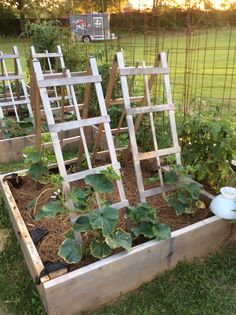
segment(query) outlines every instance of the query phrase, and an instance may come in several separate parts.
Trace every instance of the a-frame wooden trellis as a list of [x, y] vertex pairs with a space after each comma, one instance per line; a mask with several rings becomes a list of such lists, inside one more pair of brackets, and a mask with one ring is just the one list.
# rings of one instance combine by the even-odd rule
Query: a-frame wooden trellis
[[[34, 45], [30, 47], [31, 76], [31, 89], [32, 99], [33, 99], [35, 88], [35, 84], [34, 75], [32, 67], [32, 60], [36, 59], [40, 60], [43, 65], [43, 74], [45, 78], [50, 78], [57, 77], [63, 75], [63, 71], [65, 70], [65, 64], [63, 55], [62, 50], [60, 45], [57, 45], [57, 51], [55, 52], [48, 52], [48, 50], [46, 50], [42, 53], [37, 52], [36, 53]], [[51, 102], [53, 101], [58, 105], [55, 107], [61, 107], [60, 101], [62, 100], [62, 97], [59, 95], [56, 87], [52, 87], [51, 93], [53, 97], [51, 95]], [[67, 86], [67, 100], [68, 98], [70, 105], [71, 103], [71, 95], [69, 95], [69, 89]]]
[[[167, 191], [169, 191], [171, 188], [164, 185], [162, 172], [161, 161], [162, 157], [175, 154], [177, 164], [181, 165], [181, 150], [178, 141], [174, 110], [175, 108], [172, 99], [169, 76], [169, 71], [166, 58], [166, 54], [162, 51], [159, 56], [161, 67], [146, 67], [144, 63], [142, 67], [134, 68], [136, 67], [125, 67], [123, 55], [120, 51], [116, 55], [117, 57], [118, 69], [120, 77], [123, 96], [129, 133], [130, 141], [134, 164], [138, 188], [141, 201], [145, 202], [147, 197]], [[169, 117], [173, 146], [168, 148], [160, 149], [158, 148], [156, 131], [155, 128], [155, 122], [152, 113], [163, 112], [165, 111], [169, 112]], [[149, 152], [139, 152], [136, 137], [136, 132], [143, 114], [149, 114], [150, 120], [150, 128], [152, 132], [153, 144], [154, 150]], [[152, 188], [152, 189], [145, 190], [140, 161], [149, 159], [156, 159], [160, 180], [161, 187]], [[128, 86], [127, 76], [135, 76], [140, 75], [144, 77], [145, 91], [145, 98], [144, 105], [146, 106], [132, 108], [132, 104]], [[163, 76], [166, 104], [156, 105], [151, 105], [150, 90], [153, 76], [159, 75]], [[135, 124], [134, 121], [134, 116], [137, 116]], [[149, 80], [147, 75], [151, 76]]]
[[[37, 53], [32, 45], [30, 49], [31, 62], [30, 79], [31, 77], [30, 91], [31, 101], [33, 106], [35, 119], [36, 146], [39, 151], [41, 147], [41, 128], [42, 116], [45, 116], [44, 108], [41, 105], [40, 100], [39, 93], [36, 81], [36, 76], [33, 65], [33, 60], [40, 60], [42, 65], [44, 65], [44, 69], [42, 69], [42, 73], [45, 80], [55, 79], [65, 77], [65, 64], [62, 51], [59, 44], [56, 52], [48, 52], [48, 51]], [[58, 116], [57, 120], [63, 121], [63, 115], [66, 113], [75, 113], [75, 106], [80, 110], [82, 110], [84, 104], [87, 105], [89, 100], [88, 93], [90, 96], [90, 89], [86, 88], [86, 95], [82, 104], [73, 105], [72, 97], [72, 93], [75, 94], [73, 86], [66, 86], [60, 87], [56, 86], [52, 86], [48, 91], [48, 95], [53, 113]], [[64, 138], [61, 133], [61, 140], [62, 144], [76, 141], [79, 137], [74, 137]], [[71, 76], [81, 76], [88, 74], [88, 71], [82, 71], [70, 73]]]
[[[91, 71], [90, 75], [79, 76], [71, 77], [69, 71], [66, 71], [64, 78], [51, 79], [45, 80], [42, 71], [40, 64], [38, 60], [33, 60], [33, 66], [36, 77], [37, 88], [38, 87], [46, 117], [49, 131], [51, 135], [53, 145], [60, 174], [64, 180], [64, 191], [67, 193], [70, 189], [70, 183], [84, 178], [89, 174], [93, 174], [105, 169], [111, 165], [119, 175], [120, 165], [117, 160], [109, 122], [110, 122], [110, 117], [108, 116], [104, 100], [101, 83], [101, 77], [99, 74], [95, 58], [90, 58], [89, 63]], [[68, 174], [66, 169], [59, 137], [59, 132], [67, 130], [79, 130], [81, 140], [87, 163], [88, 169], [71, 174]], [[89, 126], [98, 125], [103, 123], [110, 154], [111, 164], [96, 167], [92, 167], [89, 150], [84, 129]], [[47, 90], [54, 86], [56, 87], [69, 86], [73, 104], [76, 114], [76, 120], [56, 123], [54, 118], [49, 96]], [[94, 83], [101, 116], [89, 118], [85, 115], [81, 117], [74, 91], [74, 85], [83, 84], [90, 85]], [[120, 201], [112, 205], [119, 209], [128, 205], [128, 202], [125, 196], [122, 180], [118, 180], [117, 185]]]
[[[28, 113], [29, 117], [33, 118], [33, 113], [31, 107], [30, 101], [24, 76], [17, 47], [13, 46], [13, 54], [4, 54], [1, 50], [0, 55], [0, 65], [1, 67], [0, 82], [2, 82], [2, 91], [0, 94], [0, 121], [5, 117], [8, 110], [14, 111], [16, 121], [19, 122], [21, 119], [19, 109], [26, 106]], [[12, 62], [14, 66], [14, 72], [8, 71], [7, 62]], [[12, 83], [16, 84], [15, 85], [15, 89], [13, 88]]]
[[[114, 136], [114, 142], [116, 147], [117, 139], [120, 133], [127, 132], [129, 128], [125, 127], [122, 127], [124, 121], [126, 117], [126, 113], [124, 107], [124, 98], [122, 97], [116, 99], [112, 99], [112, 95], [114, 87], [117, 77], [119, 77], [118, 65], [117, 58], [116, 53], [110, 70], [108, 83], [106, 92], [105, 101], [106, 106], [107, 110], [112, 106], [122, 106], [123, 110], [117, 126], [117, 127], [111, 130]], [[93, 162], [95, 162], [98, 154], [102, 154], [107, 151], [102, 151], [98, 152], [101, 141], [102, 140], [103, 130], [102, 126], [100, 126], [97, 131], [93, 153]], [[121, 147], [117, 147], [115, 151], [123, 151], [123, 156], [124, 162], [127, 163], [129, 156], [131, 146], [129, 141], [128, 146]], [[147, 100], [147, 96], [145, 93], [143, 96], [131, 96], [130, 97], [130, 103], [139, 103], [145, 105]], [[131, 95], [135, 82], [136, 76], [137, 74], [133, 74], [129, 83], [128, 89], [130, 95]], [[151, 88], [155, 81], [155, 75], [151, 75], [149, 82], [149, 88]], [[135, 123], [135, 131], [136, 131], [140, 122], [141, 118], [140, 116]], [[160, 62], [158, 57], [155, 61], [154, 66], [157, 67]], [[137, 62], [135, 68], [138, 68], [140, 62]]]

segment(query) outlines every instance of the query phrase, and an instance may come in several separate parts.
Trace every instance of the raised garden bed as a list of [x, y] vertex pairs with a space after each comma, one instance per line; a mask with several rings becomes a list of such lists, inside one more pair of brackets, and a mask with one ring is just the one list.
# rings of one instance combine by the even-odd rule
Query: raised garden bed
[[[197, 215], [194, 220], [188, 218], [183, 223], [180, 217], [176, 218], [180, 221], [178, 225], [172, 218], [172, 229], [176, 229], [171, 235], [171, 239], [163, 241], [152, 240], [133, 247], [129, 252], [121, 252], [100, 261], [97, 261], [65, 274], [52, 279], [47, 275], [41, 278], [39, 283], [39, 276], [44, 267], [43, 261], [38, 252], [30, 236], [28, 228], [32, 222], [23, 219], [24, 213], [21, 214], [23, 206], [19, 202], [19, 197], [6, 179], [1, 178], [1, 187], [4, 195], [6, 206], [8, 207], [14, 228], [19, 241], [31, 274], [36, 283], [46, 309], [49, 314], [65, 314], [70, 315], [96, 308], [101, 305], [105, 304], [138, 287], [144, 282], [150, 281], [158, 274], [166, 270], [174, 267], [179, 260], [186, 259], [190, 260], [196, 257], [200, 257], [222, 246], [232, 235], [232, 225], [225, 221], [214, 216], [210, 218], [206, 210], [201, 215]], [[131, 191], [132, 182], [129, 172], [123, 174], [128, 177], [129, 182], [123, 178], [127, 196], [131, 203], [135, 202], [135, 188]], [[160, 222], [166, 223], [171, 220], [171, 216], [159, 213]], [[209, 204], [211, 195], [203, 192], [201, 196], [205, 203]], [[27, 195], [25, 202], [28, 203]]]
[[[25, 147], [34, 145], [35, 143], [35, 135], [26, 135], [28, 136], [16, 137], [17, 138], [4, 139], [0, 140], [0, 163], [7, 163], [13, 161], [21, 160], [23, 157], [23, 152], [22, 152]], [[78, 137], [76, 132], [74, 131], [68, 131], [64, 133], [64, 137], [69, 139], [64, 140], [65, 146], [64, 144], [64, 149], [69, 150], [76, 148], [77, 148], [78, 144]], [[89, 141], [92, 141], [92, 135], [89, 129], [87, 131], [87, 137], [88, 143], [90, 143]], [[52, 144], [50, 141], [49, 143], [45, 143], [45, 148], [49, 149], [52, 148]]]

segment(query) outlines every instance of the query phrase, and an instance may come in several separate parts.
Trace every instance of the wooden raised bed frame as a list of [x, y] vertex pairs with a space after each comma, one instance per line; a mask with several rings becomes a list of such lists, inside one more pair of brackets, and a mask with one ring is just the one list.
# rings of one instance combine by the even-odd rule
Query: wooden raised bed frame
[[[159, 242], [152, 240], [140, 245], [134, 247], [128, 252], [123, 252], [109, 257], [53, 279], [49, 279], [48, 276], [41, 278], [41, 283], [37, 287], [43, 301], [45, 308], [49, 315], [69, 315], [78, 314], [83, 311], [91, 310], [120, 297], [122, 295], [139, 287], [142, 283], [150, 281], [158, 274], [174, 267], [178, 261], [185, 259], [190, 260], [196, 257], [201, 257], [223, 245], [227, 240], [236, 238], [236, 229], [229, 222], [214, 216], [204, 220], [173, 232], [171, 239]], [[7, 182], [2, 176], [0, 182], [6, 205], [9, 211], [13, 226], [18, 239], [31, 274], [34, 280], [37, 279], [44, 266], [33, 243]], [[209, 194], [202, 192], [202, 199], [206, 202], [211, 200]]]

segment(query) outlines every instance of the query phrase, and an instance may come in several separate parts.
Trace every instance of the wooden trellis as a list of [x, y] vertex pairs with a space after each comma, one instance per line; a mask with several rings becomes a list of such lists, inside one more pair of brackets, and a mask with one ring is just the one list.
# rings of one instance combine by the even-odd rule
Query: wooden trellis
[[[175, 108], [172, 99], [169, 76], [169, 71], [166, 58], [166, 54], [164, 52], [160, 53], [158, 57], [161, 67], [153, 66], [155, 67], [146, 67], [144, 62], [142, 67], [125, 67], [123, 55], [120, 51], [116, 55], [123, 96], [130, 141], [134, 164], [137, 182], [139, 192], [141, 201], [145, 202], [147, 197], [167, 191], [172, 188], [165, 186], [164, 187], [161, 163], [160, 158], [170, 155], [175, 154], [177, 164], [181, 165], [181, 149], [178, 143], [177, 131], [176, 126], [174, 111]], [[173, 146], [168, 148], [160, 149], [158, 147], [153, 113], [163, 112], [165, 111], [169, 112], [169, 116]], [[152, 134], [152, 136], [154, 151], [139, 153], [136, 138], [136, 132], [141, 121], [142, 117], [144, 113], [149, 114], [150, 120], [150, 127]], [[146, 190], [144, 189], [144, 185], [140, 160], [156, 159], [160, 180], [161, 187], [158, 187]], [[144, 103], [142, 107], [136, 107], [132, 108], [132, 99], [129, 92], [127, 77], [130, 76], [136, 76], [140, 75], [144, 77], [145, 91]], [[154, 76], [161, 75], [163, 76], [166, 104], [154, 105], [151, 104], [150, 91]], [[134, 122], [134, 116], [137, 116], [135, 123]], [[150, 79], [148, 81], [148, 75], [150, 75]]]
[[[60, 76], [63, 75], [63, 71], [65, 70], [65, 64], [63, 54], [60, 45], [57, 45], [57, 51], [55, 52], [48, 52], [48, 50], [46, 50], [42, 53], [36, 53], [34, 45], [30, 47], [31, 65], [33, 59], [37, 59], [41, 61], [41, 64], [43, 64], [43, 74], [45, 78], [52, 78], [56, 76]], [[63, 98], [59, 95], [56, 87], [52, 87], [52, 90], [50, 91], [53, 96], [51, 96], [51, 102], [54, 102], [58, 105], [55, 107], [60, 107], [60, 102]], [[32, 96], [35, 89], [35, 87], [34, 74], [31, 70], [31, 86]], [[67, 95], [68, 93], [67, 100], [68, 98], [70, 105], [71, 103], [71, 95], [69, 95], [69, 89], [67, 86]]]
[[[110, 71], [106, 94], [105, 98], [105, 102], [107, 110], [113, 105], [125, 107], [124, 106], [124, 98], [122, 97], [116, 99], [112, 99], [112, 95], [116, 79], [119, 75], [117, 57], [117, 55], [115, 55], [112, 66]], [[111, 130], [114, 136], [114, 142], [116, 146], [117, 139], [120, 133], [127, 132], [129, 127], [122, 127], [124, 121], [126, 117], [126, 113], [124, 107], [123, 110], [117, 126], [117, 127]], [[103, 133], [103, 128], [101, 125], [98, 129], [95, 141], [93, 152], [93, 161], [94, 163], [99, 153], [104, 153], [107, 151], [102, 151], [98, 152], [99, 146], [100, 145]], [[147, 98], [146, 94], [143, 96], [130, 96], [130, 103], [140, 103], [145, 105]], [[129, 157], [130, 149], [130, 142], [128, 145], [123, 147], [116, 148], [116, 151], [123, 151], [124, 159], [125, 163], [127, 163]], [[130, 94], [131, 94], [135, 83], [136, 73], [130, 77], [131, 78], [128, 89]], [[151, 88], [155, 81], [155, 75], [151, 75], [149, 83], [149, 88]], [[135, 129], [136, 131], [141, 120], [141, 117], [135, 121]], [[157, 67], [160, 62], [158, 57], [155, 62], [154, 66]], [[138, 68], [140, 62], [137, 62], [135, 68]]]
[[[62, 51], [59, 44], [56, 52], [50, 52], [46, 51], [42, 53], [36, 53], [34, 46], [31, 46], [31, 68], [30, 75], [31, 79], [30, 90], [31, 100], [33, 107], [35, 115], [35, 122], [36, 144], [37, 149], [40, 150], [41, 146], [41, 128], [42, 116], [45, 116], [44, 108], [41, 105], [40, 100], [39, 93], [36, 81], [36, 76], [33, 65], [33, 60], [40, 60], [44, 67], [43, 70], [41, 65], [41, 67], [44, 80], [50, 80], [65, 77], [65, 64]], [[72, 99], [72, 94], [75, 94], [74, 87], [65, 85], [64, 87], [52, 86], [48, 90], [48, 95], [52, 110], [53, 114], [57, 115], [57, 119], [63, 121], [63, 115], [66, 113], [72, 112], [76, 114], [75, 107], [77, 107], [80, 111], [83, 107], [83, 105], [88, 103], [86, 96], [83, 103], [74, 105]], [[72, 137], [64, 139], [61, 133], [61, 140], [62, 144], [67, 144], [65, 143], [76, 141], [79, 137]], [[69, 74], [72, 76], [80, 76], [86, 75], [89, 71], [82, 71], [80, 72], [75, 72]]]
[[[0, 93], [0, 121], [4, 118], [9, 110], [13, 111], [17, 122], [21, 120], [19, 109], [26, 106], [29, 116], [29, 117], [33, 118], [33, 114], [28, 93], [24, 76], [17, 47], [13, 46], [13, 54], [5, 54], [0, 50], [0, 63], [1, 67], [0, 82], [2, 82], [2, 90]], [[14, 72], [8, 71], [7, 62], [12, 62], [14, 65]], [[15, 85], [15, 92], [12, 84], [13, 82]]]
[[[63, 78], [49, 79], [45, 80], [42, 71], [41, 66], [38, 60], [33, 60], [33, 66], [36, 78], [37, 87], [38, 87], [45, 113], [49, 131], [50, 132], [54, 149], [60, 174], [64, 180], [64, 191], [67, 192], [70, 190], [70, 183], [85, 178], [87, 175], [97, 173], [111, 165], [119, 175], [120, 165], [117, 160], [110, 126], [110, 118], [107, 113], [101, 83], [101, 77], [99, 74], [95, 58], [90, 58], [89, 63], [91, 71], [91, 75], [83, 75], [71, 77], [70, 73], [67, 69]], [[87, 163], [88, 169], [71, 174], [68, 174], [66, 169], [59, 137], [59, 132], [68, 130], [79, 130], [81, 140]], [[86, 139], [85, 128], [94, 125], [100, 125], [100, 123], [104, 125], [105, 134], [109, 149], [111, 164], [96, 167], [92, 167], [88, 145]], [[72, 96], [72, 107], [73, 105], [76, 113], [76, 120], [65, 122], [55, 122], [52, 109], [48, 90], [52, 87], [66, 87], [67, 85], [70, 89], [70, 92]], [[101, 115], [97, 117], [87, 118], [87, 105], [83, 116], [81, 116], [74, 91], [74, 85], [83, 84], [90, 85], [94, 83]], [[120, 201], [114, 204], [113, 207], [120, 208], [128, 205], [128, 202], [125, 196], [122, 180], [118, 180], [117, 185], [119, 193]], [[100, 206], [98, 201], [98, 207]]]

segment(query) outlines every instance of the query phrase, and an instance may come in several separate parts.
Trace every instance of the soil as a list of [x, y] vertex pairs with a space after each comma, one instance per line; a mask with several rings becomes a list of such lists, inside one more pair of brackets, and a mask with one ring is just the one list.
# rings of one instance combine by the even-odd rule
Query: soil
[[[39, 228], [47, 229], [49, 232], [36, 246], [39, 254], [44, 264], [47, 262], [55, 262], [62, 261], [62, 258], [58, 256], [58, 250], [64, 239], [63, 234], [70, 229], [70, 223], [68, 218], [62, 215], [58, 216], [53, 219], [46, 219], [39, 221], [34, 221], [34, 215], [41, 209], [43, 205], [49, 202], [53, 191], [52, 186], [39, 184], [34, 181], [28, 176], [25, 176], [20, 179], [23, 181], [23, 185], [19, 185], [17, 188], [13, 186], [12, 181], [8, 181], [12, 192], [19, 209], [29, 231]], [[177, 216], [174, 209], [169, 207], [162, 195], [156, 195], [151, 197], [147, 198], [147, 203], [151, 206], [156, 208], [159, 222], [164, 223], [169, 225], [172, 231], [177, 230], [189, 225], [207, 218], [212, 215], [209, 209], [198, 209], [194, 211], [194, 213]], [[126, 196], [129, 201], [130, 205], [136, 205], [139, 201], [138, 191], [133, 166], [131, 162], [126, 168], [122, 168], [121, 173]], [[97, 260], [95, 257], [87, 256], [79, 264], [71, 266], [70, 270], [89, 264]], [[28, 206], [33, 199], [41, 194], [45, 189], [49, 189], [39, 198], [35, 213], [28, 207]], [[124, 217], [124, 208], [120, 212], [120, 221], [119, 226], [128, 231], [126, 219]], [[117, 188], [115, 188], [114, 192], [109, 199], [114, 203], [119, 201], [119, 197]], [[144, 179], [152, 176], [149, 170], [144, 170], [143, 173]], [[83, 243], [89, 243], [91, 235], [88, 234]], [[134, 242], [134, 245], [147, 240], [141, 237], [138, 241]], [[145, 189], [154, 187], [152, 183], [145, 186]], [[75, 184], [82, 187], [84, 182], [79, 182]]]

